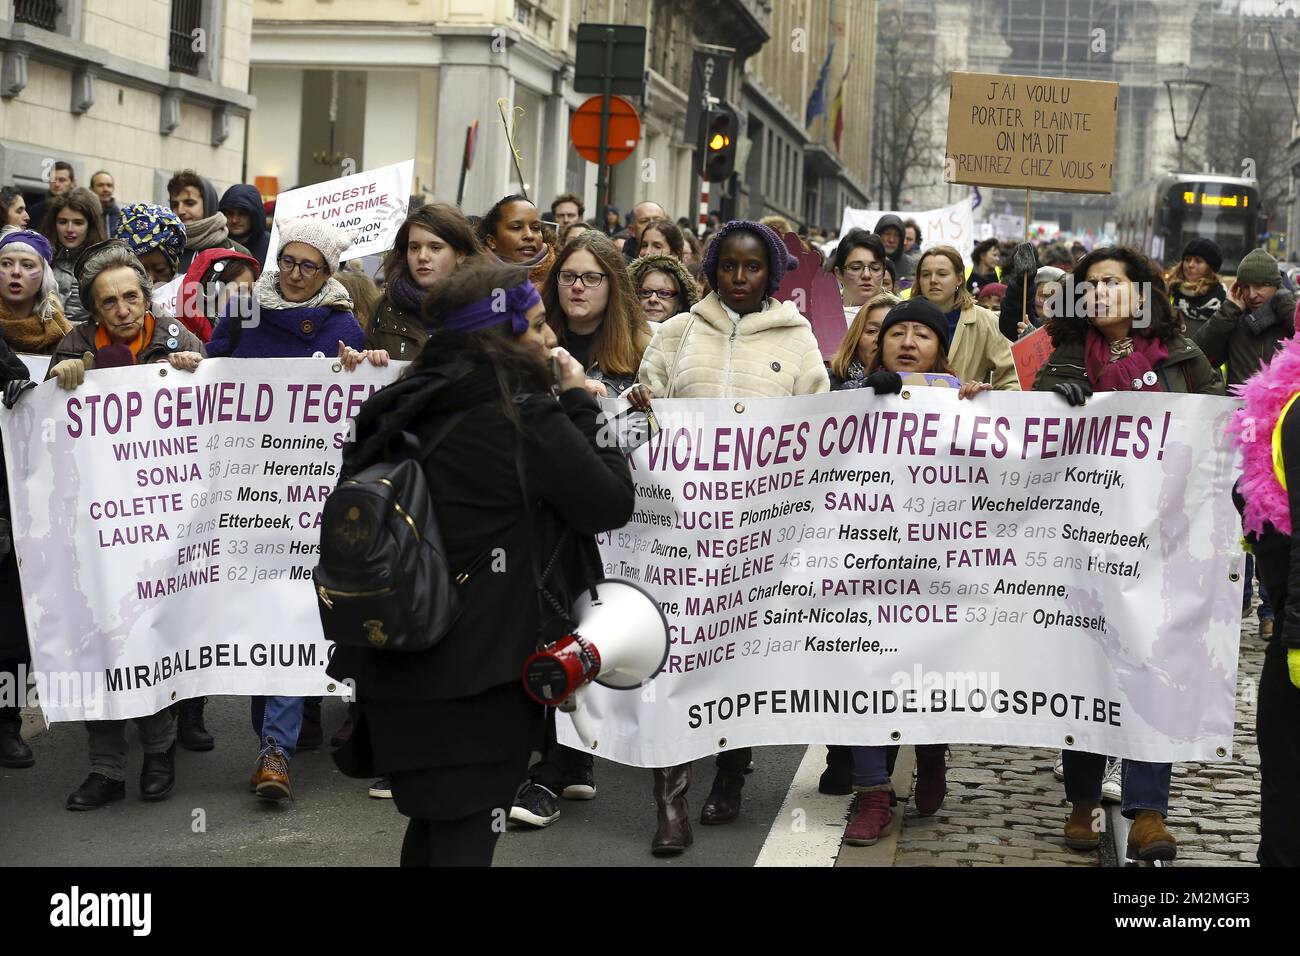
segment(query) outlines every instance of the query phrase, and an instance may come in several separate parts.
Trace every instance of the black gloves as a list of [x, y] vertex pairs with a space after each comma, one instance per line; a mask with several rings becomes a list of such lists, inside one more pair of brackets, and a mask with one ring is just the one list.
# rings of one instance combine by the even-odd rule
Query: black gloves
[[1051, 390], [1055, 393], [1060, 395], [1072, 406], [1082, 406], [1094, 394], [1091, 386], [1086, 382], [1065, 382], [1057, 385]]
[[893, 394], [899, 394], [902, 389], [902, 378], [898, 373], [882, 369], [878, 369], [865, 378], [863, 385], [873, 389], [878, 395]]
[[36, 387], [36, 383], [26, 379], [16, 379], [5, 382], [2, 401], [5, 408], [12, 409], [25, 391]]

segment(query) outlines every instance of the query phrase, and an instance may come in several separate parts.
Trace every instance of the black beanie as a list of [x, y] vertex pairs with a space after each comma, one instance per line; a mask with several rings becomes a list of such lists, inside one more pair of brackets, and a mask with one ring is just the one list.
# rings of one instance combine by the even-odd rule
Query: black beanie
[[913, 297], [896, 305], [888, 312], [881, 325], [877, 340], [883, 343], [887, 330], [892, 326], [902, 322], [919, 322], [929, 327], [936, 333], [943, 355], [947, 357], [949, 346], [949, 322], [944, 313], [929, 300], [923, 297]]
[[1220, 248], [1213, 240], [1203, 237], [1198, 237], [1193, 239], [1187, 244], [1182, 253], [1182, 260], [1192, 256], [1197, 256], [1205, 260], [1214, 273], [1218, 273], [1222, 266], [1223, 258]]

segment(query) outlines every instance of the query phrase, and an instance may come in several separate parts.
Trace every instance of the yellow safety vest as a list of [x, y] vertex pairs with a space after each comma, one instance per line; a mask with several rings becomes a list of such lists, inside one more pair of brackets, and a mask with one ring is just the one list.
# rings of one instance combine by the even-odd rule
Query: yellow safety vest
[[1284, 406], [1275, 424], [1272, 435], [1272, 458], [1275, 476], [1279, 484], [1284, 490], [1288, 490], [1284, 466], [1281, 436], [1282, 425], [1289, 410], [1300, 396], [1298, 391]]

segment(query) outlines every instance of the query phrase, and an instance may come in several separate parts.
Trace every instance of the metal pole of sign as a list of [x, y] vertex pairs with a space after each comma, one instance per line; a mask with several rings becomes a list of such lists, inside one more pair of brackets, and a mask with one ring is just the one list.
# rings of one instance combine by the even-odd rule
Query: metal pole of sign
[[607, 143], [609, 132], [611, 93], [615, 33], [611, 27], [604, 30], [604, 65], [602, 81], [601, 117], [597, 185], [597, 205], [602, 217], [608, 202], [607, 192], [608, 186]]
[[462, 157], [462, 168], [460, 174], [457, 195], [456, 206], [460, 207], [462, 203], [468, 168], [467, 161], [469, 155], [470, 143], [474, 130], [474, 126], [467, 126], [464, 150]]
[[[1028, 297], [1028, 291], [1031, 280], [1030, 276], [1025, 276], [1022, 289], [1023, 293], [1022, 300], [1022, 325], [1028, 323], [1028, 309], [1027, 305]], [[1026, 188], [1025, 207], [1025, 241], [1029, 242], [1031, 238], [1030, 233], [1031, 193], [1030, 189]]]

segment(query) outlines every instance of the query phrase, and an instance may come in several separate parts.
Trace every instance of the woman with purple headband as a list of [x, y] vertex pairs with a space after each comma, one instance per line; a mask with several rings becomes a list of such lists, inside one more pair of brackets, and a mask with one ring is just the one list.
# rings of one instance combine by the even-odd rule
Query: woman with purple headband
[[[449, 566], [458, 578], [463, 611], [444, 639], [427, 652], [404, 654], [338, 646], [327, 671], [333, 678], [354, 681], [358, 711], [351, 737], [334, 756], [342, 772], [355, 777], [388, 776], [397, 809], [410, 819], [400, 858], [403, 866], [490, 865], [500, 829], [545, 729], [545, 712], [527, 697], [520, 678], [524, 661], [539, 643], [565, 633], [558, 612], [538, 599], [537, 574], [563, 609], [574, 594], [604, 575], [593, 535], [625, 525], [635, 504], [629, 464], [615, 445], [599, 442], [598, 406], [589, 393], [583, 367], [556, 344], [526, 267], [486, 261], [463, 266], [428, 293], [421, 318], [432, 334], [401, 379], [370, 397], [356, 417], [356, 442], [345, 447], [341, 479], [384, 459], [394, 440], [409, 431], [422, 441], [443, 427], [449, 429], [422, 463]], [[553, 383], [552, 360], [558, 361], [559, 381]]]
[[[829, 377], [809, 321], [790, 303], [772, 299], [786, 271], [797, 264], [773, 229], [754, 221], [731, 221], [718, 231], [704, 259], [703, 270], [712, 291], [687, 311], [658, 324], [638, 372], [639, 384], [625, 394], [635, 407], [648, 410], [652, 398], [723, 398], [784, 397], [828, 392]], [[651, 842], [655, 855], [680, 854], [693, 840], [685, 796], [690, 783], [690, 764], [654, 770], [654, 793], [658, 811], [658, 828]], [[729, 824], [738, 818], [745, 775], [751, 767], [752, 749], [743, 747], [718, 754], [715, 780], [702, 808], [701, 824]]]

